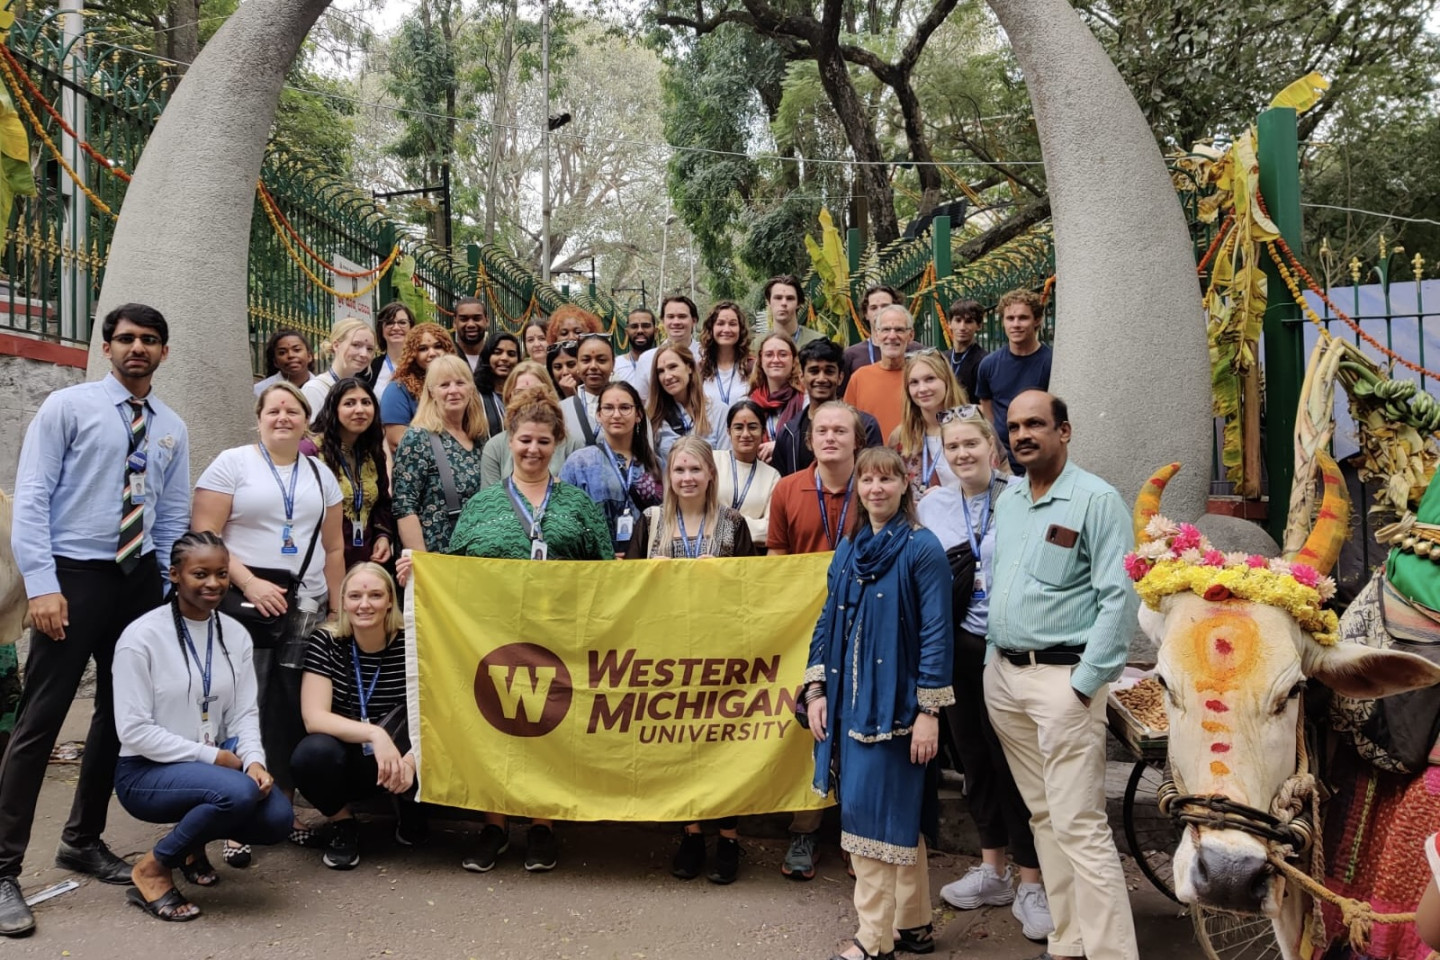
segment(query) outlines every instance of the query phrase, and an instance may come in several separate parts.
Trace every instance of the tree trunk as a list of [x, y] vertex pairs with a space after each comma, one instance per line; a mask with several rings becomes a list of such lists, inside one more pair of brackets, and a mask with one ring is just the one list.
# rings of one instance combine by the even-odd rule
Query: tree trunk
[[893, 87], [902, 112], [905, 133], [916, 168], [921, 189], [921, 196], [917, 215], [922, 216], [929, 213], [940, 201], [943, 191], [943, 185], [939, 168], [934, 163], [934, 158], [924, 128], [921, 106], [907, 71]]
[[821, 82], [844, 128], [851, 147], [860, 163], [858, 179], [870, 201], [872, 235], [880, 248], [899, 238], [893, 191], [873, 125], [869, 122], [861, 99], [850, 78], [847, 65], [836, 45], [826, 43], [814, 45]]
[[172, 60], [176, 61], [174, 69], [177, 73], [183, 75], [189, 64], [193, 63], [199, 52], [199, 37], [198, 24], [200, 13], [200, 0], [170, 0], [168, 12], [169, 29], [168, 34], [168, 53]]

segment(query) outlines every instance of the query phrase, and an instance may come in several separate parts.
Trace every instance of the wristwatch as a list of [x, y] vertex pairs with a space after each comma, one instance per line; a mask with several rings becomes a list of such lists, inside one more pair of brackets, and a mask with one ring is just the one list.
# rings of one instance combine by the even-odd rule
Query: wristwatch
[[940, 712], [939, 708], [923, 706], [919, 708], [921, 713], [934, 717], [938, 717]]

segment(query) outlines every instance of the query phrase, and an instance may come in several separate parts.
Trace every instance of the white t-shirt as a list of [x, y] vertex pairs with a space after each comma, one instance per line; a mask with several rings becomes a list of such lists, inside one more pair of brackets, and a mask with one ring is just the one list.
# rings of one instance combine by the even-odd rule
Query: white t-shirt
[[702, 385], [705, 395], [723, 410], [727, 411], [740, 401], [749, 397], [750, 388], [747, 380], [736, 365], [726, 370], [717, 371], [717, 375], [704, 380]]
[[312, 377], [302, 388], [301, 392], [310, 405], [311, 411], [310, 422], [312, 426], [318, 421], [326, 398], [338, 381], [334, 369], [327, 369], [324, 373]]
[[374, 393], [377, 398], [383, 397], [385, 389], [392, 380], [396, 371], [393, 363], [387, 355], [380, 364], [375, 384], [373, 385]]
[[[333, 472], [317, 459], [301, 456], [294, 465], [275, 466], [278, 482], [257, 444], [223, 450], [199, 477], [196, 487], [232, 496], [231, 514], [221, 533], [230, 551], [246, 566], [288, 570], [297, 575], [312, 535], [326, 508], [340, 504], [343, 496]], [[309, 564], [299, 595], [320, 600], [328, 593], [324, 573], [325, 553], [322, 534]], [[296, 470], [294, 512], [290, 526], [295, 553], [282, 552], [282, 532], [286, 523], [284, 494], [289, 492], [292, 472]], [[307, 461], [313, 461], [320, 479], [319, 489]]]

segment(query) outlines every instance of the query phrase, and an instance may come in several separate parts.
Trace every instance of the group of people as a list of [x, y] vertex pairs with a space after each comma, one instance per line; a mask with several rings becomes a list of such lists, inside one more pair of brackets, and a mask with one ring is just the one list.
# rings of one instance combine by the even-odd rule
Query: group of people
[[[186, 425], [150, 388], [168, 352], [168, 324], [154, 308], [128, 303], [105, 316], [101, 332], [112, 375], [50, 395], [28, 429], [17, 475], [13, 540], [34, 627], [23, 703], [0, 769], [0, 935], [23, 935], [35, 926], [18, 884], [45, 763], [88, 660], [99, 668], [95, 712], [57, 864], [129, 887], [128, 900], [165, 921], [199, 916], [172, 874], [204, 888], [220, 879], [205, 850], [215, 840], [230, 867], [249, 866], [255, 845], [289, 841], [318, 848], [326, 867], [352, 869], [361, 857], [354, 806], [382, 794], [394, 798], [397, 842], [412, 845], [427, 837], [405, 707], [405, 639], [397, 588], [411, 575], [413, 551], [521, 560], [694, 559], [834, 551], [799, 699], [801, 718], [816, 739], [814, 788], [837, 797], [860, 925], [845, 960], [934, 951], [925, 852], [942, 718], [963, 770], [984, 860], [940, 893], [957, 908], [1010, 904], [1027, 937], [1048, 940], [1051, 957], [1135, 957], [1134, 932], [1104, 801], [1104, 688], [1122, 669], [1136, 600], [1122, 569], [1130, 525], [1117, 492], [1067, 460], [1068, 411], [1047, 389], [1051, 355], [1038, 338], [1043, 305], [1029, 290], [1010, 293], [999, 304], [1008, 344], [987, 356], [976, 342], [983, 308], [962, 300], [948, 312], [952, 349], [918, 348], [899, 292], [880, 286], [865, 293], [869, 341], [846, 349], [799, 323], [805, 293], [794, 276], [765, 284], [769, 327], [754, 335], [740, 305], [721, 301], [705, 317], [682, 295], [626, 319], [628, 350], [620, 354], [593, 314], [568, 306], [514, 334], [492, 330], [482, 300], [460, 299], [450, 327], [416, 322], [402, 303], [334, 325], [323, 371], [301, 332], [279, 329], [264, 346], [269, 376], [255, 385], [257, 442], [221, 452], [191, 485]], [[671, 866], [674, 876], [732, 883], [740, 870], [736, 820], [720, 820], [712, 855], [699, 823], [686, 824]], [[101, 839], [111, 789], [134, 817], [175, 827], [135, 865], [116, 857]], [[820, 812], [795, 813], [782, 873], [801, 882], [815, 877]], [[491, 812], [461, 864], [475, 873], [493, 870], [511, 842], [507, 818]], [[525, 834], [525, 870], [553, 870], [560, 854], [553, 823], [535, 818]], [[297, 789], [326, 820], [310, 825], [295, 814]]]

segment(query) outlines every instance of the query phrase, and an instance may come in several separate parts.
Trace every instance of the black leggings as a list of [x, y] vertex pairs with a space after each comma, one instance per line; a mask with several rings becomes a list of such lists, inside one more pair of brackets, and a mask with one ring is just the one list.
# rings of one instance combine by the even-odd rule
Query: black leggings
[[[308, 734], [296, 747], [291, 760], [292, 772], [297, 789], [326, 817], [332, 817], [349, 804], [366, 798], [383, 790], [377, 785], [378, 767], [375, 757], [364, 754], [362, 745], [344, 742], [328, 734]], [[397, 799], [401, 802], [414, 802], [414, 787]]]
[[982, 637], [957, 628], [953, 679], [957, 703], [942, 709], [964, 770], [967, 801], [984, 849], [1008, 849], [1015, 863], [1024, 868], [1038, 868], [1039, 864], [1029, 824], [1029, 811], [1018, 790], [1002, 747], [993, 729], [985, 704], [983, 677], [986, 640]]

